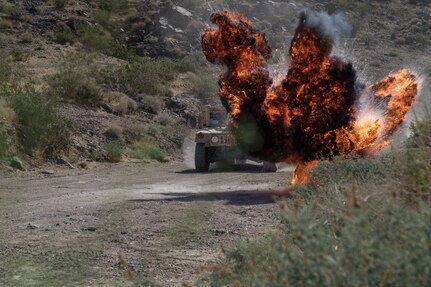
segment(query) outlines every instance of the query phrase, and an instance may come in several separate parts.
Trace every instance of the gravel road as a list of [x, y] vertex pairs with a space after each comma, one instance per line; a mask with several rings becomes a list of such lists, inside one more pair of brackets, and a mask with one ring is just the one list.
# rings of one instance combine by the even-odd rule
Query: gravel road
[[4, 174], [0, 182], [0, 286], [126, 286], [153, 280], [167, 286], [178, 286], [195, 281], [198, 267], [213, 263], [220, 257], [222, 248], [227, 247], [240, 238], [254, 238], [269, 231], [280, 222], [278, 207], [271, 194], [287, 186], [292, 174], [290, 168], [274, 173], [262, 173], [260, 166], [249, 164], [237, 166], [231, 171], [223, 172], [216, 169], [204, 174], [197, 174], [184, 163], [175, 162], [160, 164], [126, 163], [114, 164], [99, 164], [84, 170], [55, 169], [53, 174], [45, 175], [38, 171], [15, 174]]

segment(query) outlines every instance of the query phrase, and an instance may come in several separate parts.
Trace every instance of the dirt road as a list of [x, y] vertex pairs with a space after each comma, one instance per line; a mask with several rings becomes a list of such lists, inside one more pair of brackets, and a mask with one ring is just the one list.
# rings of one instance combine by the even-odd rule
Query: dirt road
[[151, 164], [133, 163], [121, 163], [116, 165], [102, 164], [88, 170], [56, 170], [54, 174], [44, 175], [37, 171], [22, 174], [4, 175], [0, 182], [0, 286], [126, 286], [153, 280], [167, 286], [180, 286], [184, 282], [193, 282], [197, 275], [196, 268], [200, 265], [209, 264], [221, 256], [221, 250], [239, 238], [255, 237], [268, 232], [279, 222], [278, 207], [269, 191], [279, 190], [288, 185], [292, 172], [261, 173], [259, 166], [247, 164], [228, 172], [214, 171], [206, 174], [197, 174], [182, 163]]

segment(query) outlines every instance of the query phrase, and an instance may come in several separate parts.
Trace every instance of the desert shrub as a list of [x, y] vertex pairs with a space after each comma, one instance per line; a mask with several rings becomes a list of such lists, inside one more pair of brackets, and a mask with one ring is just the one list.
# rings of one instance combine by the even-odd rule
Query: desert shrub
[[140, 93], [144, 93], [152, 95], [162, 94], [162, 93], [166, 92], [165, 84], [168, 82], [173, 80], [176, 74], [175, 68], [175, 64], [172, 60], [166, 59], [159, 59], [143, 58], [138, 61], [130, 65], [126, 71], [125, 75], [126, 79], [130, 85], [136, 89]]
[[123, 128], [117, 124], [115, 123], [111, 123], [107, 128], [104, 134], [108, 137], [115, 139], [120, 139], [122, 136], [123, 132]]
[[98, 80], [104, 83], [111, 90], [116, 90], [128, 94], [137, 95], [135, 94], [162, 95], [168, 91], [166, 85], [175, 78], [178, 73], [176, 62], [165, 58], [159, 59], [143, 58], [137, 58], [131, 63], [126, 66], [118, 68], [108, 67], [98, 72]]
[[87, 77], [86, 72], [78, 66], [69, 65], [69, 63], [62, 68], [59, 73], [52, 77], [50, 83], [54, 94], [67, 101], [74, 102], [92, 107], [98, 107], [103, 101], [103, 95], [101, 90], [96, 83]]
[[[418, 147], [416, 148], [425, 147], [431, 147], [431, 116], [429, 115], [423, 120], [419, 120], [413, 123], [412, 128], [413, 134], [409, 140], [408, 143], [410, 148], [411, 147]], [[429, 111], [426, 112], [429, 113]]]
[[409, 148], [404, 152], [406, 153], [400, 156], [399, 163], [400, 161], [399, 167], [401, 170], [400, 174], [401, 184], [405, 191], [409, 197], [413, 196], [414, 198], [419, 195], [424, 198], [431, 198], [431, 148]]
[[54, 3], [56, 8], [59, 9], [64, 9], [67, 4], [68, 4], [68, 0], [55, 0]]
[[2, 120], [9, 123], [14, 123], [16, 119], [16, 115], [14, 110], [11, 108], [9, 104], [5, 98], [0, 97], [0, 120]]
[[3, 13], [5, 14], [5, 18], [12, 20], [16, 20], [17, 21], [21, 20], [22, 16], [22, 12], [20, 8], [16, 5], [6, 5], [2, 7]]
[[4, 129], [0, 127], [0, 159], [1, 159], [5, 158], [8, 154], [9, 150], [8, 136], [5, 130], [2, 130]]
[[83, 80], [83, 81], [76, 83], [79, 84], [75, 87], [75, 91], [74, 91], [70, 94], [69, 95], [69, 99], [73, 99], [74, 100], [78, 103], [95, 107], [99, 106], [102, 102], [103, 100], [103, 96], [101, 91], [99, 87], [92, 81]]
[[33, 34], [29, 31], [27, 31], [20, 35], [20, 37], [21, 41], [25, 43], [29, 43], [33, 42]]
[[31, 55], [27, 52], [16, 48], [11, 51], [11, 56], [12, 56], [14, 61], [23, 61], [27, 60], [30, 56]]
[[177, 121], [177, 119], [173, 117], [173, 116], [166, 112], [161, 112], [163, 113], [160, 113], [153, 119], [157, 122], [163, 126], [174, 125]]
[[82, 44], [88, 49], [94, 51], [98, 51], [105, 52], [109, 51], [110, 47], [111, 38], [109, 34], [96, 26], [96, 27], [86, 25], [79, 28], [79, 39]]
[[104, 146], [106, 153], [106, 159], [111, 162], [120, 162], [122, 157], [124, 148], [123, 147], [121, 143], [115, 141], [109, 143]]
[[149, 112], [156, 114], [157, 114], [164, 108], [164, 104], [162, 100], [160, 98], [152, 96], [143, 96], [141, 99], [142, 104], [147, 108]]
[[138, 104], [132, 99], [127, 96], [128, 95], [124, 95], [120, 97], [118, 101], [118, 104], [114, 106], [114, 110], [119, 114], [121, 115], [132, 114], [137, 111], [138, 107]]
[[11, 77], [11, 69], [10, 60], [8, 56], [4, 51], [0, 51], [0, 86], [2, 86], [6, 84], [9, 80]]
[[354, 181], [360, 184], [372, 182], [374, 184], [383, 183], [387, 181], [387, 179], [393, 175], [393, 171], [388, 167], [394, 164], [394, 159], [391, 155], [385, 157], [381, 156], [379, 157], [374, 157], [366, 159], [357, 157], [346, 158], [338, 157], [331, 161], [324, 160], [319, 162], [318, 166], [313, 171], [311, 174], [311, 179], [312, 183], [317, 183], [319, 188], [324, 189], [335, 184], [338, 186], [349, 185], [353, 181]]
[[17, 115], [19, 138], [23, 151], [31, 156], [37, 153], [43, 153], [46, 157], [50, 158], [67, 149], [69, 145], [70, 125], [60, 114], [54, 100], [45, 94], [37, 92], [31, 89], [25, 89], [13, 93], [9, 95], [12, 107]]
[[398, 204], [392, 204], [388, 200], [375, 205], [371, 203], [361, 208], [334, 209], [331, 203], [326, 201], [327, 206], [312, 201], [301, 207], [286, 207], [283, 213], [284, 224], [278, 231], [265, 238], [248, 243], [243, 241], [227, 252], [225, 261], [211, 269], [196, 286], [426, 286], [431, 279], [431, 269], [427, 266], [431, 259], [431, 251], [428, 245], [431, 228], [427, 223], [431, 220], [431, 209], [427, 206], [422, 206], [417, 211]]
[[71, 44], [75, 43], [77, 38], [75, 34], [73, 33], [69, 27], [65, 25], [63, 28], [55, 33], [55, 42], [62, 45]]
[[158, 160], [156, 161], [162, 162], [164, 161], [166, 157], [166, 153], [160, 148], [158, 147], [154, 144], [146, 140], [140, 140], [134, 144], [133, 149], [131, 153], [131, 157], [142, 160], [145, 159]]
[[119, 13], [124, 12], [128, 10], [130, 6], [130, 4], [128, 0], [100, 0], [99, 3], [99, 7], [103, 10], [112, 13]]
[[200, 99], [208, 99], [216, 97], [218, 92], [218, 87], [217, 78], [214, 74], [210, 73], [200, 73], [193, 77], [192, 80], [193, 90]]
[[431, 251], [429, 247], [431, 211], [430, 203], [431, 187], [431, 152], [428, 139], [431, 133], [429, 118], [415, 123], [412, 137], [405, 148], [366, 159], [358, 158], [337, 158], [332, 161], [321, 161], [311, 174], [309, 184], [296, 188], [296, 193], [281, 203], [283, 223], [276, 231], [263, 238], [249, 242], [241, 241], [228, 251], [222, 262], [205, 270], [196, 286], [424, 286], [431, 282], [431, 269], [427, 266], [431, 259]]
[[100, 25], [105, 29], [112, 32], [113, 31], [114, 31], [118, 28], [118, 24], [117, 22], [112, 20], [112, 16], [111, 12], [104, 10], [100, 10], [96, 12], [95, 11], [94, 17], [96, 22]]

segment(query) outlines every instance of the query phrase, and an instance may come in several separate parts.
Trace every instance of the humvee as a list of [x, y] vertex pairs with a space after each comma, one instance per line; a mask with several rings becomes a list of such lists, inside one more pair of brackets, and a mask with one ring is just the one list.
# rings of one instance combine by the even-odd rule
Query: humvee
[[[199, 130], [196, 133], [195, 140], [196, 144], [195, 151], [195, 168], [197, 172], [207, 172], [211, 163], [215, 163], [221, 161], [227, 161], [231, 164], [238, 163], [243, 163], [248, 159], [258, 162], [262, 162], [246, 155], [237, 148], [235, 138], [228, 126], [229, 122], [227, 114], [222, 108], [218, 109], [207, 106], [205, 106], [199, 118], [198, 123]], [[273, 172], [277, 171], [277, 167], [275, 163], [263, 161], [263, 172]]]

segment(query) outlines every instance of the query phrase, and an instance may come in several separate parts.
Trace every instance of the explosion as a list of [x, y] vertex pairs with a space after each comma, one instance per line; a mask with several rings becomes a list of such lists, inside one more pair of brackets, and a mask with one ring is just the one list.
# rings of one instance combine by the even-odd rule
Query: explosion
[[[316, 20], [317, 12], [309, 11], [301, 13], [299, 25], [293, 38], [289, 52], [291, 62], [287, 73], [280, 85], [274, 86], [267, 63], [271, 56], [271, 50], [264, 34], [254, 29], [252, 23], [240, 14], [226, 11], [215, 13], [211, 16], [211, 21], [217, 25], [219, 29], [208, 29], [202, 36], [202, 47], [207, 60], [214, 64], [227, 66], [227, 70], [219, 79], [221, 101], [231, 116], [239, 145], [246, 152], [263, 160], [276, 161], [284, 161], [299, 164], [292, 180], [292, 184], [307, 182], [307, 174], [317, 163], [317, 158], [332, 158], [338, 155], [353, 155], [368, 156], [377, 152], [389, 143], [391, 137], [404, 120], [418, 93], [418, 80], [409, 70], [403, 69], [366, 88], [358, 81], [353, 65], [331, 55], [336, 37], [324, 29], [324, 25]], [[253, 133], [253, 142], [241, 145], [243, 129]], [[365, 108], [360, 99], [371, 104]]]

